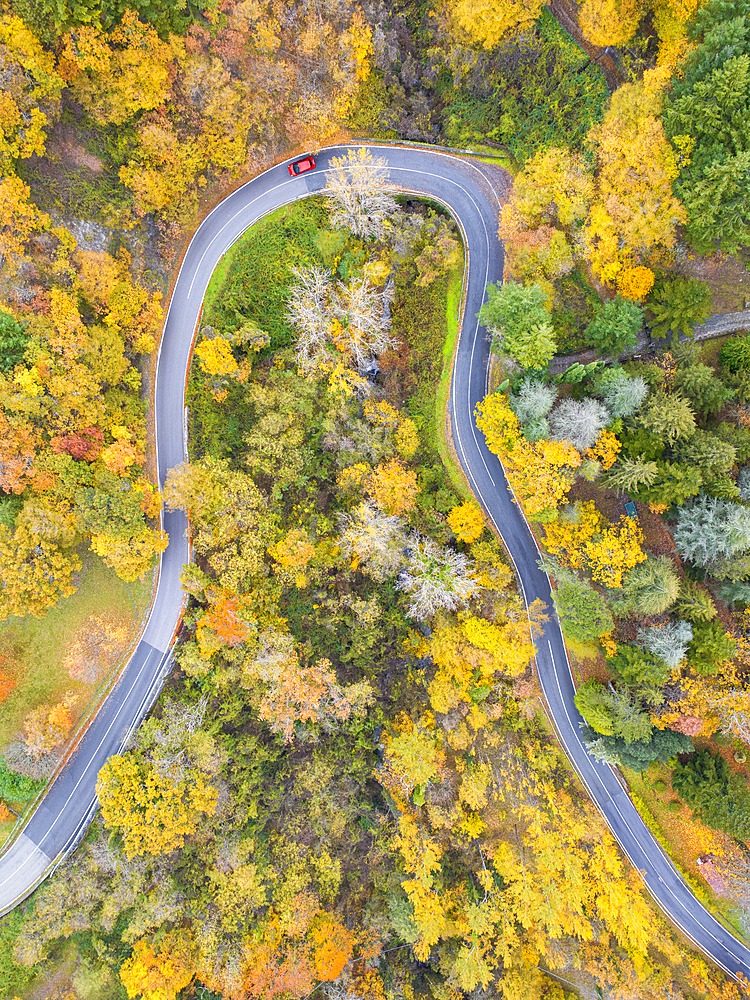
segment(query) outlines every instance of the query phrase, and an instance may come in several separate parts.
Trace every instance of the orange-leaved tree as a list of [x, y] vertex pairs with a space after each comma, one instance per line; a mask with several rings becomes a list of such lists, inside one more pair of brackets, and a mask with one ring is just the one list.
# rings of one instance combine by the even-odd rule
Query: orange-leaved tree
[[89, 683], [93, 683], [101, 678], [125, 650], [130, 633], [127, 622], [123, 617], [111, 612], [89, 616], [72, 638], [62, 664], [72, 679]]
[[338, 721], [346, 720], [352, 715], [362, 715], [373, 698], [372, 689], [366, 681], [344, 687], [338, 684], [335, 672], [329, 659], [321, 659], [311, 664], [303, 665], [295, 653], [287, 659], [284, 668], [267, 688], [261, 700], [259, 711], [260, 717], [269, 723], [273, 730], [281, 733], [287, 742], [293, 741], [295, 722], [317, 722], [330, 729]]
[[418, 491], [417, 477], [414, 471], [406, 468], [397, 460], [390, 460], [372, 470], [366, 482], [366, 490], [376, 508], [385, 514], [394, 515], [403, 515], [414, 508]]
[[314, 920], [310, 932], [310, 937], [313, 947], [313, 959], [316, 977], [323, 982], [329, 982], [337, 979], [352, 958], [354, 943], [354, 938], [350, 931], [333, 915], [321, 912]]
[[52, 706], [42, 705], [32, 710], [25, 718], [23, 728], [27, 754], [37, 760], [59, 748], [65, 741], [73, 725], [72, 708], [77, 698], [69, 694], [64, 700]]
[[244, 996], [261, 1000], [272, 1000], [279, 996], [290, 997], [294, 1000], [303, 997], [311, 991], [315, 984], [315, 975], [309, 949], [306, 945], [297, 943], [276, 948], [265, 941], [248, 946], [244, 980]]

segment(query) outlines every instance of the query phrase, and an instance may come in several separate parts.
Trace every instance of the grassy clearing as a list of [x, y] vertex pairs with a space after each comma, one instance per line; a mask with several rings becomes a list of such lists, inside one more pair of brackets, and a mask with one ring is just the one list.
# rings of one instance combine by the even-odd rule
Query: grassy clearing
[[338, 270], [338, 276], [346, 279], [346, 260], [337, 258], [329, 261], [320, 237], [323, 232], [327, 233], [328, 215], [326, 199], [317, 197], [288, 205], [271, 214], [250, 228], [225, 255], [213, 275], [204, 302], [203, 321], [224, 335], [230, 335], [247, 319], [253, 319], [270, 337], [270, 350], [277, 350], [293, 342], [294, 331], [286, 319], [286, 300], [289, 286], [293, 279], [291, 269], [324, 258], [324, 264]]
[[480, 144], [472, 144], [471, 148], [473, 152], [470, 154], [460, 154], [489, 165], [499, 166], [507, 170], [514, 175], [518, 171], [518, 167], [510, 154], [506, 152], [493, 152], [491, 147]]
[[443, 366], [437, 390], [435, 411], [437, 444], [441, 460], [448, 471], [454, 487], [464, 500], [474, 500], [473, 494], [469, 488], [465, 475], [448, 440], [447, 431], [447, 414], [454, 359], [458, 344], [461, 303], [465, 264], [463, 259], [461, 264], [449, 274], [447, 284], [445, 318], [445, 337], [442, 354]]
[[212, 311], [214, 304], [218, 299], [222, 289], [233, 269], [236, 254], [251, 240], [256, 230], [266, 226], [272, 226], [285, 218], [293, 206], [287, 205], [271, 213], [258, 223], [246, 231], [233, 246], [228, 249], [217, 265], [212, 274], [204, 299], [204, 317]]
[[62, 600], [43, 618], [11, 618], [0, 625], [0, 644], [13, 649], [17, 684], [11, 693], [0, 705], [0, 748], [21, 730], [24, 716], [39, 704], [59, 702], [67, 692], [73, 692], [79, 697], [74, 709], [75, 718], [81, 718], [97, 686], [73, 681], [64, 670], [62, 664], [70, 641], [91, 615], [115, 612], [131, 623], [130, 642], [135, 636], [150, 600], [152, 577], [130, 584], [121, 580], [93, 554], [85, 553], [79, 586], [75, 594]]

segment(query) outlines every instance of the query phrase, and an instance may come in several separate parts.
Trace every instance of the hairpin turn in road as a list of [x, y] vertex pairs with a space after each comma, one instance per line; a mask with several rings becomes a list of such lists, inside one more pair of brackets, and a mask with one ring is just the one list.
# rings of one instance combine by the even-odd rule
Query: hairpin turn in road
[[[464, 322], [456, 354], [449, 407], [455, 448], [472, 489], [510, 552], [527, 606], [537, 598], [553, 609], [549, 580], [538, 566], [538, 552], [527, 522], [510, 492], [499, 460], [489, 452], [474, 420], [475, 406], [485, 396], [490, 344], [476, 318], [488, 284], [502, 277], [503, 251], [497, 236], [498, 200], [491, 171], [478, 162], [420, 148], [377, 146], [377, 155], [386, 159], [393, 187], [444, 203], [460, 226], [467, 251]], [[95, 783], [99, 769], [110, 755], [118, 752], [151, 707], [169, 667], [173, 637], [182, 612], [181, 567], [189, 558], [186, 517], [178, 512], [163, 515], [170, 542], [160, 561], [158, 588], [144, 632], [128, 664], [71, 757], [20, 834], [0, 858], [0, 914], [8, 911], [29, 895], [81, 837], [96, 809]], [[572, 678], [560, 626], [553, 613], [537, 646], [536, 669], [552, 720], [571, 763], [617, 839], [659, 906], [696, 946], [725, 971], [750, 977], [750, 951], [702, 906], [645, 826], [613, 769], [590, 758], [581, 741]], [[157, 363], [155, 415], [158, 476], [161, 487], [169, 470], [185, 460], [184, 391], [193, 339], [208, 281], [220, 258], [240, 235], [262, 217], [287, 203], [322, 191], [332, 157], [346, 153], [346, 147], [333, 147], [316, 154], [316, 169], [291, 178], [286, 163], [275, 166], [229, 195], [206, 217], [194, 235], [181, 267], [165, 322]]]

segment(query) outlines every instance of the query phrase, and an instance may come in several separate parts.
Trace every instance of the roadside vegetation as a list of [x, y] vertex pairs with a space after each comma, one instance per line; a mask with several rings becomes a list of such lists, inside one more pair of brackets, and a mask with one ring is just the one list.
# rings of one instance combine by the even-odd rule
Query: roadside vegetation
[[[651, 981], [710, 991], [718, 980], [704, 965], [680, 950], [584, 793], [572, 782], [563, 756], [538, 721], [538, 693], [531, 666], [535, 629], [545, 621], [545, 608], [532, 608], [532, 629], [501, 547], [487, 529], [479, 508], [457, 496], [437, 451], [437, 389], [442, 375], [449, 282], [463, 255], [451, 220], [429, 208], [370, 190], [378, 163], [355, 151], [337, 168], [352, 197], [301, 201], [249, 233], [237, 247], [202, 322], [190, 377], [191, 463], [170, 473], [164, 501], [190, 512], [195, 560], [182, 574], [191, 599], [177, 656], [179, 665], [156, 710], [127, 752], [110, 760], [99, 776], [100, 817], [82, 849], [38, 893], [11, 946], [14, 964], [32, 969], [64, 959], [71, 940], [80, 959], [71, 985], [85, 997], [92, 986], [146, 996], [158, 985], [171, 997], [192, 985], [225, 997], [304, 996], [320, 982], [326, 992], [402, 996], [449, 988], [469, 991], [495, 980], [505, 997], [564, 996], [544, 967], [580, 984], [609, 990], [639, 978], [647, 961]], [[270, 276], [261, 299], [240, 298], [249, 260]], [[276, 313], [276, 344], [263, 326], [265, 303], [286, 301], [283, 328]], [[299, 259], [276, 233], [301, 232]]]
[[[651, 905], [542, 724], [531, 662], [535, 623], [557, 612], [572, 651], [590, 750], [624, 768], [648, 820], [744, 935], [750, 930], [748, 611], [750, 604], [750, 343], [744, 335], [701, 346], [684, 340], [710, 313], [744, 306], [748, 280], [748, 0], [540, 3], [246, 3], [9, 2], [0, 9], [0, 563], [0, 836], [57, 764], [80, 712], [130, 643], [165, 543], [157, 518], [163, 502], [190, 512], [196, 562], [183, 572], [190, 605], [170, 686], [128, 750], [100, 775], [101, 816], [85, 844], [27, 907], [0, 922], [0, 997], [299, 1000], [318, 988], [330, 1000], [440, 1000], [484, 989], [512, 1000], [565, 998], [568, 987], [607, 998], [741, 996], [679, 942]], [[533, 526], [554, 584], [556, 608], [531, 608], [532, 632], [500, 545], [461, 486], [442, 424], [464, 255], [456, 230], [442, 211], [387, 195], [383, 169], [363, 150], [342, 163], [329, 195], [280, 210], [250, 231], [221, 264], [209, 291], [189, 382], [191, 460], [159, 495], [150, 476], [149, 391], [165, 291], [186, 235], [209, 203], [274, 160], [351, 135], [467, 146], [495, 155], [507, 273], [482, 310], [495, 344], [493, 391], [477, 416]], [[587, 350], [572, 366], [555, 358]]]

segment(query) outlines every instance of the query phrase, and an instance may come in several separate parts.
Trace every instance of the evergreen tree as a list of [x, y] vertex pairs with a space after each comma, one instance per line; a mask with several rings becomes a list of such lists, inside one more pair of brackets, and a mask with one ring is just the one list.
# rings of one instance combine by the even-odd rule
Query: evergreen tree
[[629, 493], [641, 486], [652, 486], [659, 478], [659, 468], [656, 462], [639, 459], [624, 458], [614, 465], [607, 476], [607, 485], [621, 492]]
[[617, 654], [613, 657], [608, 657], [607, 661], [608, 665], [627, 686], [635, 688], [653, 688], [661, 686], [665, 682], [668, 672], [664, 662], [657, 659], [649, 652], [624, 644], [618, 644]]
[[511, 408], [523, 425], [541, 420], [546, 416], [556, 401], [557, 395], [557, 388], [541, 381], [528, 377], [523, 380], [516, 393], [509, 396], [508, 401]]
[[588, 725], [601, 735], [622, 738], [627, 744], [648, 739], [652, 728], [649, 714], [624, 691], [619, 691], [611, 685], [605, 686], [596, 681], [587, 681], [576, 692], [575, 701], [576, 706]]
[[721, 365], [733, 373], [737, 373], [750, 370], [750, 334], [743, 336], [736, 336], [728, 338], [721, 347], [719, 358]]
[[[652, 654], [658, 658], [671, 669], [675, 669], [685, 657], [689, 644], [693, 638], [693, 629], [689, 623], [682, 620], [668, 622], [662, 625], [649, 626], [638, 630], [637, 639], [639, 643]], [[665, 671], [661, 684], [667, 678]]]
[[679, 577], [669, 556], [662, 555], [657, 557], [650, 556], [646, 561], [633, 568], [626, 577], [623, 589], [625, 599], [633, 610], [642, 615], [658, 615], [673, 606], [678, 597], [680, 588]]
[[720, 621], [716, 621], [700, 623], [695, 626], [693, 637], [689, 647], [689, 662], [700, 674], [709, 675], [716, 672], [720, 664], [729, 660], [734, 656], [737, 647], [735, 641], [726, 632]]
[[703, 483], [703, 475], [699, 469], [694, 466], [657, 460], [656, 466], [659, 473], [652, 484], [644, 483], [631, 489], [632, 495], [643, 503], [681, 506], [690, 498], [698, 495]]
[[700, 43], [687, 61], [681, 79], [677, 79], [665, 103], [663, 118], [667, 134], [679, 151], [686, 136], [688, 141], [676, 189], [688, 213], [687, 235], [697, 248], [706, 250], [716, 247], [731, 253], [750, 240], [750, 36], [747, 28], [748, 4], [709, 3], [696, 19], [693, 29]]
[[584, 332], [585, 340], [601, 353], [615, 358], [624, 351], [634, 346], [643, 324], [644, 310], [636, 303], [619, 295], [612, 300], [607, 300], [598, 307], [593, 320], [589, 323]]
[[649, 299], [648, 306], [652, 335], [660, 338], [677, 335], [692, 336], [694, 327], [704, 322], [709, 315], [711, 295], [709, 287], [696, 279], [680, 277], [665, 279], [656, 283]]
[[750, 798], [741, 777], [732, 775], [724, 758], [707, 750], [694, 753], [684, 764], [677, 764], [672, 777], [673, 787], [689, 806], [707, 824], [732, 836], [747, 839], [750, 835]]
[[590, 753], [599, 759], [614, 760], [635, 771], [642, 772], [654, 761], [667, 762], [679, 754], [689, 752], [693, 745], [689, 736], [669, 729], [663, 730], [653, 729], [648, 738], [627, 743], [622, 738], [610, 736], [599, 736], [590, 728], [582, 727], [582, 737]]
[[677, 450], [683, 462], [696, 467], [707, 476], [728, 472], [734, 466], [736, 458], [736, 450], [734, 446], [711, 432], [699, 428], [688, 438], [680, 442]]
[[696, 623], [704, 621], [710, 621], [716, 616], [716, 608], [710, 593], [694, 581], [686, 577], [680, 583], [680, 596], [676, 605], [676, 611], [684, 618], [691, 622]]
[[631, 377], [621, 368], [613, 367], [605, 370], [597, 382], [597, 390], [614, 419], [629, 417], [639, 409], [648, 395], [649, 389], [644, 379], [639, 376]]
[[685, 368], [679, 369], [675, 375], [674, 382], [676, 388], [680, 389], [699, 413], [706, 417], [717, 414], [734, 395], [734, 391], [723, 384], [712, 368], [702, 363], [695, 363]]
[[601, 432], [611, 420], [609, 412], [604, 404], [588, 397], [580, 401], [569, 398], [563, 399], [549, 415], [549, 422], [553, 438], [558, 441], [569, 440], [580, 452], [592, 446]]
[[695, 429], [695, 414], [688, 400], [681, 396], [663, 393], [650, 397], [650, 403], [643, 412], [642, 417], [643, 426], [655, 434], [664, 437], [670, 445], [676, 441], [691, 435]]
[[680, 555], [704, 567], [709, 567], [716, 558], [723, 556], [731, 556], [750, 548], [750, 509], [728, 501], [703, 496], [691, 504], [680, 509], [677, 525], [672, 535]]

